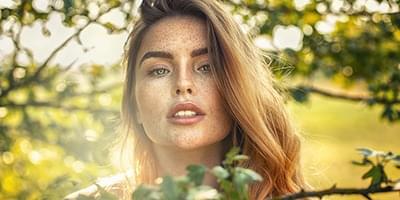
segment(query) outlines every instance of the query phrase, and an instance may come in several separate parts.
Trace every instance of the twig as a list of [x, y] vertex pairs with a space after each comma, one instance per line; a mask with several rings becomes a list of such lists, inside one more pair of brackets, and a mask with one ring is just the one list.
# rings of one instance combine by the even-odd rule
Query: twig
[[325, 190], [315, 191], [302, 191], [298, 193], [293, 194], [277, 198], [276, 200], [291, 200], [304, 198], [309, 197], [315, 197], [322, 198], [323, 196], [336, 195], [361, 195], [365, 197], [367, 199], [371, 199], [370, 194], [383, 193], [396, 192], [400, 192], [400, 189], [395, 189], [391, 186], [385, 186], [387, 187], [373, 188], [374, 187], [364, 189], [354, 188], [339, 188], [333, 187]]

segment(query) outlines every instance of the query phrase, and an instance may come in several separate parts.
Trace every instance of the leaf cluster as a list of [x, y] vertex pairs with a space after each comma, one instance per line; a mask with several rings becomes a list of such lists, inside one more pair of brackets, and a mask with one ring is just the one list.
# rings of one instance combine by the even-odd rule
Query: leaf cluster
[[361, 161], [353, 161], [352, 163], [356, 165], [363, 166], [368, 166], [369, 170], [362, 176], [362, 179], [370, 179], [371, 181], [369, 187], [372, 188], [380, 188], [384, 186], [393, 185], [396, 181], [390, 180], [385, 169], [388, 163], [393, 163], [396, 168], [400, 169], [400, 154], [395, 154], [391, 152], [385, 152], [377, 151], [367, 148], [358, 148], [357, 150], [363, 157]]
[[[191, 200], [210, 199], [226, 200], [224, 199], [237, 200], [248, 200], [248, 188], [251, 183], [262, 180], [262, 177], [251, 169], [247, 169], [235, 166], [240, 162], [249, 158], [244, 155], [239, 155], [239, 147], [234, 147], [227, 153], [226, 157], [221, 166], [216, 166], [211, 169], [207, 169], [205, 166], [199, 165], [191, 165], [187, 167], [187, 175], [181, 177], [175, 178], [168, 176], [163, 178], [161, 184], [157, 186], [147, 186], [143, 185], [138, 187], [133, 194], [133, 199], [154, 200], [173, 200], [184, 199]], [[209, 173], [217, 179], [218, 185], [217, 189], [211, 187], [203, 184], [204, 177], [206, 173]]]

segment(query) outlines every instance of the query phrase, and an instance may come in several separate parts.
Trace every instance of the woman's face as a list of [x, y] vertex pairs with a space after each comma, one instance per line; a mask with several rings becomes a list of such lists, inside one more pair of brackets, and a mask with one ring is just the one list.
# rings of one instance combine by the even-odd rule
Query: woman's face
[[207, 49], [207, 29], [204, 21], [195, 17], [185, 16], [174, 16], [165, 18], [152, 25], [146, 32], [139, 49], [136, 68], [136, 75], [135, 96], [137, 104], [137, 113], [139, 121], [142, 125], [146, 134], [154, 144], [185, 149], [194, 149], [219, 142], [227, 136], [232, 126], [232, 120], [223, 105], [223, 101], [218, 91], [211, 71]]

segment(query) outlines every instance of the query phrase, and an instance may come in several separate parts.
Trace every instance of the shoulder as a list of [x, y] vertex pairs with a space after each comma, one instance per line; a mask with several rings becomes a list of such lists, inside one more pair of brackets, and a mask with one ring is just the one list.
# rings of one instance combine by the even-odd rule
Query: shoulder
[[98, 178], [95, 183], [83, 189], [71, 193], [64, 197], [64, 200], [75, 200], [82, 196], [87, 197], [92, 197], [96, 198], [101, 196], [102, 189], [107, 192], [111, 193], [120, 199], [128, 199], [134, 187], [133, 174], [129, 171], [125, 173], [116, 174], [111, 176]]

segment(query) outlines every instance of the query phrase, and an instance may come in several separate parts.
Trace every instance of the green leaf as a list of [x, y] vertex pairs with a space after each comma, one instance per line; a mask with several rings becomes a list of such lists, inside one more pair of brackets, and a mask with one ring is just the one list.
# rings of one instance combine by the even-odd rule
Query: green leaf
[[211, 173], [219, 179], [217, 180], [222, 180], [228, 178], [229, 176], [229, 172], [224, 168], [220, 166], [216, 166], [212, 168]]
[[183, 188], [189, 185], [191, 182], [190, 178], [187, 176], [178, 176], [180, 177], [175, 177], [175, 179], [174, 179], [176, 183], [179, 186], [177, 187]]
[[237, 167], [236, 170], [237, 170], [249, 177], [249, 178], [251, 182], [258, 181], [262, 181], [262, 179], [261, 175], [260, 175], [254, 171], [250, 169], [243, 168]]
[[228, 165], [232, 165], [234, 160], [234, 157], [240, 152], [240, 148], [235, 146], [236, 147], [232, 147], [226, 155], [226, 159], [223, 162], [223, 164]]
[[241, 170], [236, 169], [236, 172], [234, 173], [233, 180], [233, 184], [236, 191], [233, 195], [235, 195], [236, 192], [238, 197], [234, 198], [240, 200], [244, 199], [248, 199], [248, 184], [253, 181], [252, 180], [251, 177], [244, 173], [243, 174]]
[[162, 182], [160, 186], [161, 191], [163, 196], [165, 200], [175, 200], [180, 198], [180, 194], [181, 192], [178, 186], [175, 182], [171, 176], [168, 176], [164, 177]]
[[160, 195], [156, 189], [155, 188], [143, 185], [141, 185], [133, 192], [132, 197], [133, 200], [157, 200], [161, 199]]
[[191, 188], [189, 189], [187, 197], [184, 199], [189, 200], [215, 200], [220, 199], [221, 195], [219, 194], [217, 190], [209, 186], [206, 186], [202, 185], [202, 186]]
[[233, 158], [234, 161], [238, 161], [247, 160], [249, 159], [249, 157], [245, 155], [235, 155]]
[[357, 148], [356, 150], [362, 155], [366, 157], [368, 157], [372, 155], [373, 155], [373, 153], [374, 151], [370, 149], [366, 148]]
[[291, 96], [295, 99], [294, 100], [300, 103], [303, 103], [308, 101], [309, 99], [309, 93], [308, 89], [302, 88], [304, 87], [300, 87], [298, 88], [293, 89], [289, 92], [291, 92]]
[[235, 168], [233, 176], [233, 184], [235, 189], [238, 193], [238, 199], [248, 199], [248, 188], [249, 184], [255, 181], [259, 181], [263, 179], [262, 178], [260, 175], [253, 171], [252, 170], [238, 167], [236, 168]]
[[186, 168], [188, 172], [188, 176], [190, 180], [194, 182], [196, 186], [198, 186], [202, 184], [206, 170], [206, 167], [203, 165], [190, 165]]
[[384, 170], [384, 169], [383, 165], [379, 164], [375, 166], [374, 166], [367, 172], [362, 176], [362, 180], [363, 179], [371, 178], [371, 182], [369, 187], [378, 187], [383, 183], [387, 181], [387, 176]]
[[374, 166], [362, 176], [362, 179], [366, 179], [370, 177], [374, 176], [375, 173], [379, 173], [376, 171], [378, 170], [376, 166]]

